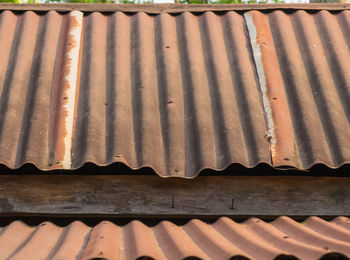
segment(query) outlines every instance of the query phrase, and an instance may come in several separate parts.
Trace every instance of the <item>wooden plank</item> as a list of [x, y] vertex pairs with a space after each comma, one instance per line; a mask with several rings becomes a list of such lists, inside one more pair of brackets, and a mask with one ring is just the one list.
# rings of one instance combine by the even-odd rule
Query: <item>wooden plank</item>
[[277, 216], [281, 215], [300, 216], [314, 215], [327, 216], [350, 215], [350, 177], [344, 177], [259, 176], [203, 176], [190, 180], [174, 178], [163, 179], [157, 176], [93, 175], [78, 176], [68, 175], [28, 175], [20, 176], [2, 175], [0, 179], [0, 216], [22, 214], [100, 214], [120, 216], [182, 216], [219, 216], [223, 215], [232, 216]]
[[202, 4], [198, 5], [176, 4], [139, 4], [135, 5], [129, 4], [79, 4], [73, 3], [69, 4], [16, 4], [2, 3], [0, 6], [0, 10], [25, 11], [31, 10], [34, 11], [49, 11], [54, 10], [60, 12], [66, 12], [76, 10], [86, 12], [98, 11], [99, 12], [114, 12], [118, 11], [134, 13], [137, 12], [145, 12], [151, 14], [156, 14], [165, 12], [170, 13], [181, 13], [186, 11], [191, 12], [196, 12], [215, 11], [213, 12], [228, 11], [267, 10], [331, 10], [335, 11], [342, 10], [346, 10], [350, 9], [350, 4], [344, 3], [335, 3], [329, 4], [325, 3], [309, 4], [230, 4]]

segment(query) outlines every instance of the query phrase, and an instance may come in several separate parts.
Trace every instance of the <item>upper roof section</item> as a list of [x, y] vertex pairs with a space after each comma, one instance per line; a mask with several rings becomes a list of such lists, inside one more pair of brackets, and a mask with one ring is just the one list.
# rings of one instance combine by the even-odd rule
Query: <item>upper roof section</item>
[[[235, 162], [250, 168], [263, 161], [277, 167], [289, 166], [301, 169], [309, 168], [316, 163], [323, 163], [330, 167], [337, 167], [350, 162], [350, 18], [350, 5], [341, 4], [329, 7], [338, 11], [315, 10], [323, 6], [313, 5], [313, 11], [301, 10], [302, 6], [266, 12], [257, 10], [229, 11], [228, 6], [222, 6], [223, 12], [201, 11], [197, 13], [186, 11], [175, 15], [167, 12], [151, 15], [138, 11], [118, 11], [100, 12], [91, 10], [85, 13], [78, 11], [67, 12], [1, 11], [0, 17], [0, 162], [12, 168], [17, 168], [27, 162], [33, 163], [43, 170], [62, 168], [75, 169], [88, 162], [104, 165], [122, 161], [132, 168], [149, 166], [162, 176], [194, 177], [204, 168], [222, 169]], [[47, 5], [30, 6], [0, 5], [0, 9], [30, 8], [44, 11]], [[259, 6], [262, 10], [270, 6]]]

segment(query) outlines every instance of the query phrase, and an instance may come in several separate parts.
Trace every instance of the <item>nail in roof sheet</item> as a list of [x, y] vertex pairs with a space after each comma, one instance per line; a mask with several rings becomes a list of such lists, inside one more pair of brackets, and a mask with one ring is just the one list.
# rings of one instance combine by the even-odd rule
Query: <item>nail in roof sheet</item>
[[77, 221], [65, 227], [59, 227], [47, 221], [36, 227], [29, 227], [18, 221], [13, 222], [8, 226], [0, 229], [0, 259], [25, 259], [136, 259], [143, 256], [159, 259], [183, 259], [187, 257], [196, 257], [202, 259], [229, 259], [233, 257], [240, 259], [252, 259], [271, 260], [278, 256], [290, 256], [282, 259], [296, 259], [289, 257], [293, 256], [299, 259], [317, 259], [323, 256], [323, 259], [331, 259], [332, 253], [337, 252], [338, 256], [342, 255], [344, 260], [350, 255], [350, 220], [345, 217], [340, 217], [328, 222], [316, 217], [310, 217], [304, 223], [299, 223], [287, 217], [281, 217], [270, 223], [254, 218], [242, 223], [237, 223], [228, 218], [224, 217], [212, 224], [207, 224], [199, 220], [194, 219], [182, 227], [167, 221], [164, 221], [153, 227], [147, 226], [138, 221], [133, 221], [124, 226], [118, 226], [108, 221], [104, 221], [91, 228]]
[[87, 162], [105, 165], [120, 161], [133, 168], [149, 166], [162, 176], [195, 177], [203, 168], [222, 169], [235, 162], [251, 168], [262, 161], [276, 167], [289, 166], [301, 169], [309, 168], [316, 163], [323, 163], [330, 167], [337, 167], [350, 162], [350, 77], [348, 68], [350, 64], [350, 10], [338, 12], [320, 11], [311, 13], [301, 10], [291, 13], [281, 10], [265, 13], [256, 10], [243, 13], [231, 11], [219, 14], [207, 12], [197, 15], [187, 12], [177, 15], [166, 13], [151, 16], [142, 12], [131, 14], [120, 12], [103, 13], [99, 12], [83, 13], [78, 11], [62, 14], [52, 11], [42, 14], [30, 11], [19, 14], [8, 11], [0, 12], [0, 47], [2, 54], [0, 61], [0, 162], [11, 168], [17, 168], [27, 162], [33, 163], [43, 170], [62, 168], [75, 170]]

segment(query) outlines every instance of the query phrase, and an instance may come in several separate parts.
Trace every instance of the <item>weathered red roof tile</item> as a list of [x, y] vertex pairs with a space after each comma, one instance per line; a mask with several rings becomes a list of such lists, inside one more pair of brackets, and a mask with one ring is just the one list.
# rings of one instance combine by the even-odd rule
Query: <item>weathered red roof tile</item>
[[141, 11], [112, 11], [79, 11], [64, 13], [53, 11], [42, 13], [35, 11], [48, 6], [32, 7], [33, 11], [12, 12], [10, 7], [0, 13], [0, 47], [2, 54], [0, 62], [0, 162], [11, 168], [17, 168], [29, 161], [44, 170], [59, 169], [75, 169], [88, 162], [105, 165], [120, 161], [133, 168], [149, 166], [162, 176], [195, 177], [203, 168], [223, 169], [235, 162], [251, 168], [262, 161], [276, 167], [285, 166], [306, 169], [320, 162], [334, 168], [350, 162], [350, 51], [350, 6], [345, 4], [336, 11], [315, 5], [312, 13], [306, 7], [276, 8], [269, 12], [252, 8], [238, 12], [233, 9], [219, 12], [203, 11], [196, 13], [185, 10], [172, 15], [172, 9], [158, 10], [158, 14], [151, 15]]

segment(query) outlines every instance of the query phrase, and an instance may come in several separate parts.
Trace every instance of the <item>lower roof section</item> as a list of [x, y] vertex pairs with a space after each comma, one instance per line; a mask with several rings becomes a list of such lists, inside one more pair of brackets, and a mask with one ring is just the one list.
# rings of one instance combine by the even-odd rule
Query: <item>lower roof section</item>
[[226, 217], [222, 217], [213, 224], [207, 224], [194, 218], [182, 227], [165, 220], [152, 228], [138, 221], [133, 221], [124, 226], [118, 226], [108, 221], [104, 221], [93, 227], [87, 226], [81, 222], [76, 221], [65, 227], [60, 227], [49, 222], [45, 222], [35, 227], [30, 227], [19, 221], [14, 221], [9, 225], [0, 229], [0, 259], [32, 260], [49, 259], [80, 259], [84, 260], [101, 259], [136, 259], [140, 257], [148, 257], [159, 260], [168, 259], [182, 259], [193, 256], [197, 259], [257, 259], [261, 260], [284, 259], [332, 259], [347, 260], [350, 255], [350, 219], [345, 217], [338, 217], [331, 221], [326, 221], [316, 217], [310, 217], [301, 224], [287, 217], [281, 217], [270, 223], [265, 222], [256, 218], [251, 218], [243, 223], [238, 223]]
[[350, 14], [348, 4], [335, 11], [331, 7], [327, 10], [283, 9], [268, 11], [252, 9], [243, 11], [227, 10], [218, 13], [202, 9], [200, 13], [189, 11], [173, 14], [170, 7], [160, 14], [150, 15], [143, 11], [85, 11], [60, 12], [55, 10], [41, 12], [40, 6], [30, 11], [17, 12], [8, 5], [0, 14], [0, 48], [2, 53], [0, 61], [0, 162], [11, 168], [17, 168], [26, 163], [32, 163], [44, 170], [61, 169], [77, 169], [89, 161], [101, 166], [121, 161], [132, 168], [151, 167], [160, 175], [193, 178], [204, 168], [220, 170], [236, 162], [250, 168], [260, 163], [268, 163], [275, 167], [287, 166], [306, 170], [319, 162], [335, 169], [350, 162], [350, 54], [349, 50]]

